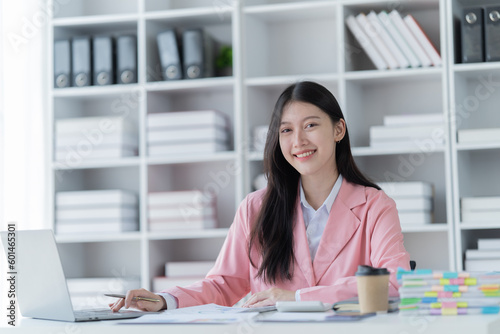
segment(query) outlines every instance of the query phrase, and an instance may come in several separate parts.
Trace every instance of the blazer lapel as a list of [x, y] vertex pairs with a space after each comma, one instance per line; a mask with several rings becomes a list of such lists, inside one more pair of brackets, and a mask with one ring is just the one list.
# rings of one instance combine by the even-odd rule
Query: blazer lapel
[[316, 281], [314, 275], [314, 274], [306, 232], [301, 205], [299, 199], [296, 207], [297, 209], [294, 227], [294, 254], [296, 262], [303, 274], [309, 285], [310, 286], [315, 286]]
[[352, 237], [359, 227], [361, 223], [359, 219], [355, 216], [351, 209], [366, 202], [364, 187], [359, 187], [352, 184], [344, 179], [341, 186], [339, 193], [332, 206], [329, 217], [318, 248], [313, 264], [316, 283], [319, 281], [342, 250]]

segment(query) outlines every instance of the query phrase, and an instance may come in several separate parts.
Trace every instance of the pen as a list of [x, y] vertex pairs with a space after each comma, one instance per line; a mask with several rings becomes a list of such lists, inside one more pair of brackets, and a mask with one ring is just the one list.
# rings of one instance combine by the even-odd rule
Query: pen
[[[133, 297], [133, 300], [141, 300], [153, 302], [160, 302], [160, 299], [144, 297]], [[105, 296], [113, 297], [118, 298], [123, 298], [123, 300], [126, 296], [123, 294], [105, 294]]]

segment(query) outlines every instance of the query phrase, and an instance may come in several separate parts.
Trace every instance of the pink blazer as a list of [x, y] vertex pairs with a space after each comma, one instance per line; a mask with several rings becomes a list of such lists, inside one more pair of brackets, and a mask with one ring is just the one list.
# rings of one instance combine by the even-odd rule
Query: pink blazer
[[[318, 300], [331, 303], [358, 295], [357, 290], [355, 273], [359, 264], [388, 268], [392, 273], [390, 279], [390, 295], [397, 295], [397, 283], [395, 272], [398, 267], [409, 269], [409, 256], [404, 247], [402, 234], [395, 202], [382, 191], [350, 183], [344, 179], [337, 197], [334, 202], [313, 263], [310, 256], [300, 199], [297, 200], [297, 210], [294, 227], [294, 248], [295, 260], [293, 268], [293, 280], [276, 284], [275, 287], [295, 291], [300, 289], [300, 300]], [[256, 277], [257, 269], [252, 266], [247, 256], [247, 242], [252, 224], [255, 220], [260, 209], [265, 190], [259, 190], [248, 195], [241, 203], [215, 265], [206, 278], [188, 287], [164, 290], [177, 298], [179, 307], [184, 307], [210, 303], [232, 306], [249, 292], [255, 293], [273, 287]], [[253, 263], [260, 264], [258, 253], [252, 252]]]

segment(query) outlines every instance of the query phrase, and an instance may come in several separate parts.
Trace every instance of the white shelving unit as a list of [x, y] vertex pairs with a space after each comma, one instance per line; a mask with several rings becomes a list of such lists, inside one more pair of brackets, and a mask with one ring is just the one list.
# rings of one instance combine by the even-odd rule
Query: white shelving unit
[[[95, 87], [52, 89], [52, 76], [48, 80], [48, 130], [51, 148], [54, 122], [59, 119], [88, 116], [125, 115], [137, 124], [139, 148], [137, 157], [77, 163], [70, 165], [50, 161], [52, 191], [119, 188], [136, 192], [139, 196], [140, 231], [115, 235], [56, 236], [64, 255], [63, 262], [68, 277], [106, 277], [114, 274], [140, 276], [142, 285], [150, 289], [152, 277], [162, 274], [164, 262], [174, 260], [213, 260], [217, 255], [240, 201], [252, 190], [252, 180], [262, 172], [262, 152], [251, 151], [252, 130], [255, 126], [268, 124], [275, 101], [282, 90], [291, 83], [306, 79], [323, 83], [337, 97], [346, 117], [354, 156], [359, 167], [375, 181], [426, 181], [435, 184], [434, 225], [403, 227], [406, 247], [420, 268], [462, 270], [462, 253], [478, 236], [500, 234], [500, 224], [461, 224], [460, 219], [459, 199], [464, 196], [497, 194], [500, 184], [494, 173], [500, 159], [500, 143], [460, 146], [456, 141], [457, 129], [490, 125], [500, 120], [494, 106], [500, 102], [498, 89], [491, 93], [491, 99], [482, 102], [475, 114], [460, 125], [450, 122], [445, 132], [446, 145], [427, 142], [413, 148], [373, 148], [369, 146], [369, 127], [382, 124], [384, 115], [441, 113], [450, 121], [456, 116], [456, 107], [474, 88], [478, 76], [492, 76], [500, 82], [500, 64], [455, 64], [453, 19], [463, 6], [477, 4], [472, 0], [373, 1], [369, 0], [292, 1], [280, 0], [213, 1], [209, 0], [124, 0], [117, 6], [113, 0], [76, 0], [62, 6], [51, 21], [49, 32], [49, 59], [53, 59], [51, 42], [56, 38], [103, 33], [117, 34], [130, 33], [137, 35], [138, 53], [138, 84]], [[377, 71], [343, 23], [347, 16], [361, 12], [391, 10], [395, 8], [403, 14], [410, 13], [418, 20], [440, 52], [444, 65], [440, 67]], [[217, 108], [228, 116], [231, 126], [231, 151], [208, 154], [149, 157], [146, 153], [146, 118], [149, 113]], [[233, 76], [190, 80], [162, 81], [155, 39], [159, 32], [168, 28], [185, 28], [203, 26], [217, 41], [233, 45]], [[216, 191], [219, 228], [213, 230], [153, 233], [147, 230], [147, 193], [153, 191], [205, 189]], [[53, 73], [51, 60], [48, 73]]]

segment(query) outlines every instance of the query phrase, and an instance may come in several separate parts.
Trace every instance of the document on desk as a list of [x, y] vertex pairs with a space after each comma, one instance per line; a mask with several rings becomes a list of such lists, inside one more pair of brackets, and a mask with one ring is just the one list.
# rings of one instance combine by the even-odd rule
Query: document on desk
[[123, 324], [226, 324], [247, 321], [260, 313], [258, 312], [249, 312], [247, 308], [226, 307], [214, 304], [207, 304], [198, 306], [175, 309], [176, 310], [167, 310], [163, 312], [154, 314], [148, 314], [130, 321], [125, 321], [119, 323]]

